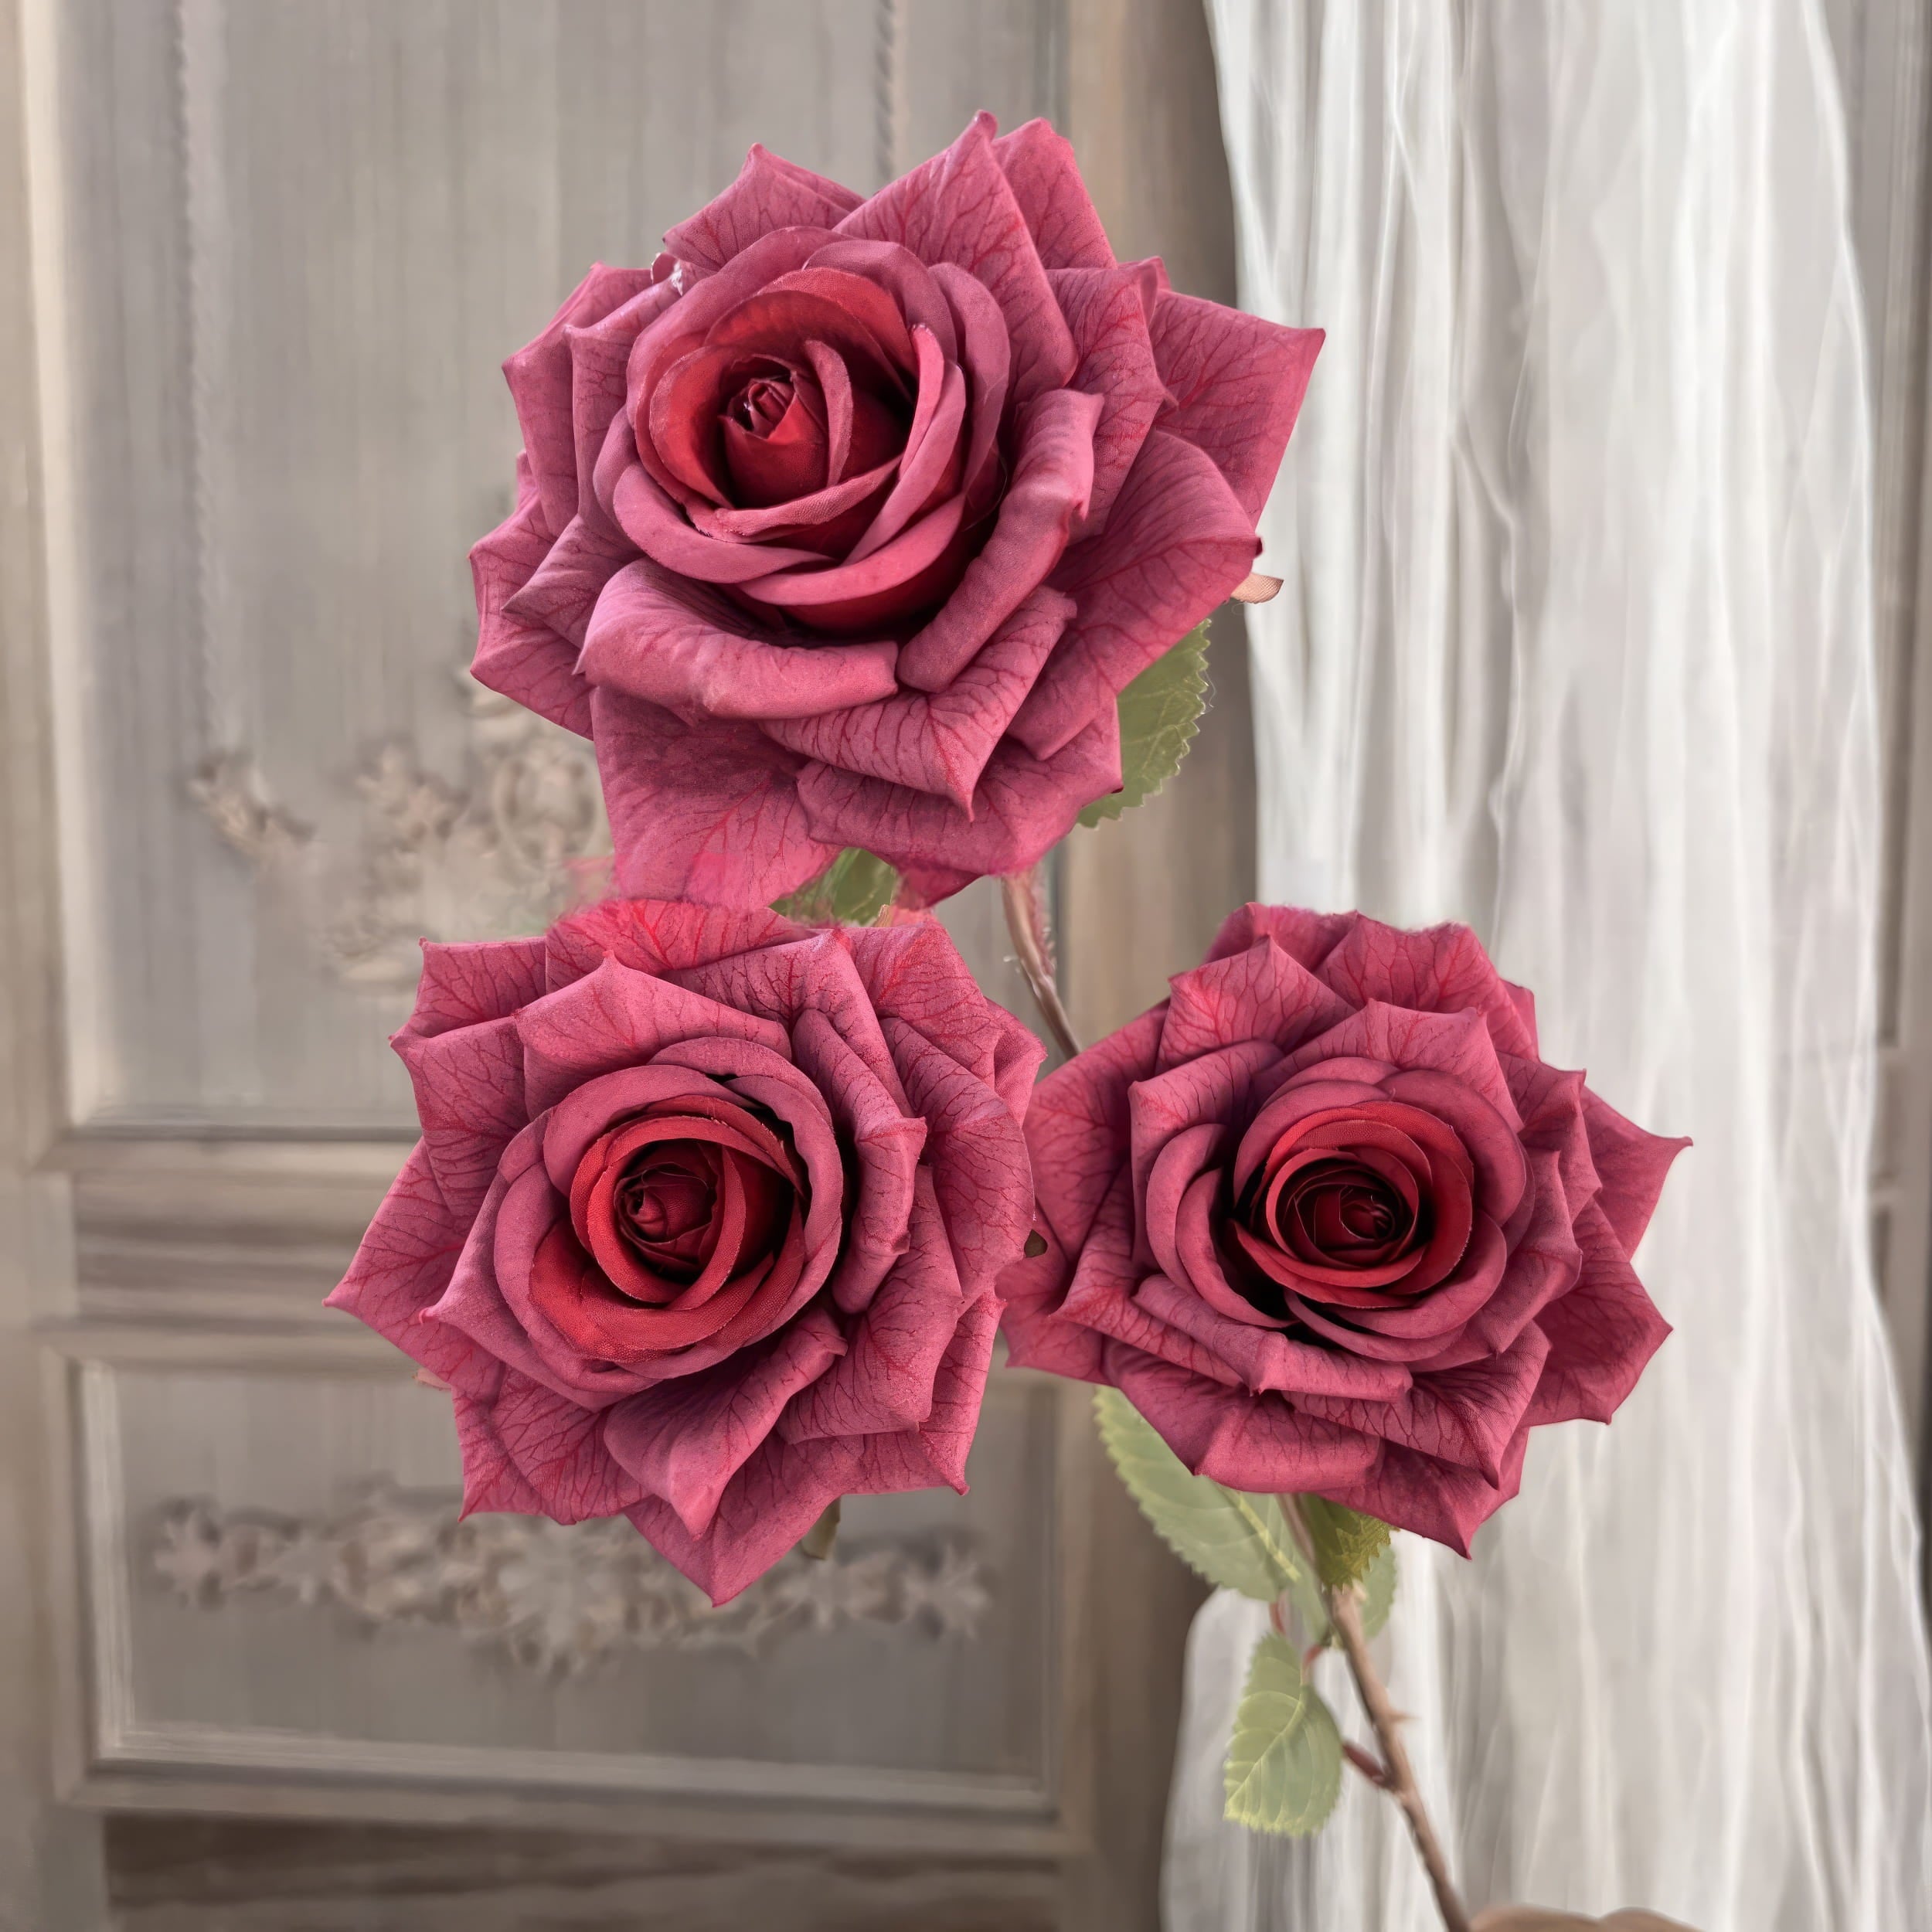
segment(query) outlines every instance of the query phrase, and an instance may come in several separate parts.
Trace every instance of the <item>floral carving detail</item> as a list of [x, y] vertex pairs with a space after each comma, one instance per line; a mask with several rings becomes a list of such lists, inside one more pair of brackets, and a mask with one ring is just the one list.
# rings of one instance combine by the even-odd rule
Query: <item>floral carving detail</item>
[[574, 736], [458, 673], [469, 719], [468, 769], [457, 785], [423, 769], [412, 745], [393, 740], [372, 750], [353, 780], [360, 818], [353, 849], [337, 848], [283, 809], [249, 754], [233, 751], [208, 760], [189, 780], [189, 794], [223, 842], [260, 872], [299, 882], [304, 912], [328, 968], [345, 983], [382, 992], [413, 987], [420, 967], [420, 939], [513, 936], [539, 931], [574, 903], [597, 896], [608, 862], [609, 836], [592, 751]]
[[380, 1479], [359, 1489], [340, 1514], [312, 1519], [222, 1512], [202, 1502], [180, 1501], [161, 1509], [152, 1543], [152, 1570], [184, 1600], [211, 1609], [252, 1594], [311, 1607], [332, 1605], [366, 1624], [417, 1624], [454, 1630], [538, 1672], [577, 1675], [624, 1651], [731, 1650], [753, 1654], [787, 1637], [825, 1634], [855, 1623], [913, 1628], [937, 1637], [971, 1641], [993, 1600], [984, 1564], [957, 1542], [841, 1544], [826, 1561], [791, 1556], [720, 1610], [620, 1519], [563, 1527], [542, 1518], [482, 1513], [462, 1520], [456, 1494], [406, 1492]]

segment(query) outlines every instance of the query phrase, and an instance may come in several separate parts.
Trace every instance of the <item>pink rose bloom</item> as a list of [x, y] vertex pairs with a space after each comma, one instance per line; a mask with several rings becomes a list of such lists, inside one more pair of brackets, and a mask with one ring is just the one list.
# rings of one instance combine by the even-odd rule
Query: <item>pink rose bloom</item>
[[1172, 291], [1159, 261], [1117, 264], [1064, 140], [1039, 121], [1002, 138], [984, 114], [947, 151], [867, 199], [754, 148], [736, 183], [666, 237], [667, 250], [648, 270], [594, 267], [542, 335], [505, 365], [525, 439], [515, 515], [475, 549], [480, 681], [595, 740], [625, 892], [723, 904], [765, 903], [800, 886], [851, 845], [891, 860], [924, 901], [1036, 860], [1089, 803], [1121, 784], [1116, 694], [1231, 594], [1257, 556], [1255, 522], [1287, 442], [1320, 338]]
[[1229, 919], [1205, 964], [1173, 978], [1170, 998], [1043, 1081], [1027, 1119], [1045, 1253], [1010, 1267], [1001, 1282], [1012, 1359], [1121, 1389], [1190, 1469], [1243, 1492], [1315, 1494], [1466, 1551], [1473, 1529], [1517, 1491], [1529, 1430], [1583, 1416], [1607, 1422], [1668, 1330], [1630, 1265], [1672, 1160], [1686, 1143], [1648, 1134], [1539, 1056], [1530, 995], [1501, 979], [1471, 933], [1456, 925], [1403, 933], [1365, 917], [1250, 906]]
[[541, 1514], [563, 1522], [621, 1514], [719, 1602], [734, 1595], [788, 1550], [835, 1498], [947, 1484], [961, 1491], [998, 1315], [994, 1279], [1026, 1240], [1032, 1194], [1021, 1124], [1043, 1049], [1017, 1021], [983, 998], [943, 928], [923, 919], [883, 930], [808, 930], [771, 913], [614, 901], [566, 919], [542, 938], [427, 947], [415, 1013], [394, 1040], [413, 1080], [423, 1133], [329, 1304], [359, 1316], [451, 1387], [468, 1509]]

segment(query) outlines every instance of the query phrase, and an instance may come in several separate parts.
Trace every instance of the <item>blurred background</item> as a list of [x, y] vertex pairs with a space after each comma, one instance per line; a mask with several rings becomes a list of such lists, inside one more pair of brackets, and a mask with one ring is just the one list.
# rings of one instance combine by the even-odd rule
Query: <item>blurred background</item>
[[[1071, 842], [1057, 864], [1064, 981], [1083, 1038], [1145, 1007], [1256, 888], [1510, 928], [1498, 733], [1481, 720], [1443, 753], [1440, 794], [1404, 808], [1473, 843], [1423, 889], [1374, 863], [1375, 809], [1321, 847], [1294, 786], [1315, 757], [1274, 719], [1318, 689], [1315, 655], [1413, 634], [1400, 598], [1374, 598], [1376, 534], [1401, 548], [1420, 384], [1440, 347], [1472, 410], [1471, 340], [1536, 320], [1536, 281], [1476, 273], [1486, 133], [1549, 108], [1495, 87], [1495, 39], [1526, 29], [1525, 73], [1557, 41], [1539, 6], [1347, 8], [1116, 0], [0, 0], [0, 625], [7, 754], [0, 798], [0, 1924], [11, 1932], [270, 1932], [1153, 1927], [1193, 1585], [1145, 1530], [1096, 1453], [1084, 1393], [1010, 1371], [995, 1377], [965, 1499], [923, 1495], [853, 1502], [832, 1563], [788, 1563], [716, 1617], [624, 1526], [457, 1519], [458, 1469], [446, 1409], [380, 1342], [319, 1309], [412, 1134], [407, 1083], [383, 1042], [409, 1007], [418, 939], [536, 928], [607, 839], [588, 747], [476, 687], [467, 547], [507, 511], [517, 429], [498, 370], [594, 261], [648, 263], [665, 230], [730, 181], [753, 140], [864, 192], [949, 143], [976, 108], [1066, 131], [1120, 257], [1161, 253], [1179, 287], [1331, 329], [1331, 343], [1263, 566], [1293, 574], [1257, 725], [1241, 614], [1215, 620], [1213, 708], [1181, 780], [1145, 809]], [[1879, 1124], [1868, 1203], [1858, 1121], [1842, 1144], [1873, 1236], [1843, 1291], [1882, 1296], [1898, 1382], [1852, 1400], [1886, 1456], [1921, 1430], [1932, 1256], [1932, 669], [1920, 587], [1925, 444], [1929, 0], [1777, 1], [1782, 39], [1716, 22], [1713, 62], [1808, 60], [1829, 96], [1815, 117], [1862, 304], [1847, 547], [1863, 598], [1845, 634], [1862, 698], [1833, 768], [1872, 798], [1849, 850], [1871, 918]], [[1032, 1018], [984, 885], [945, 910], [988, 990]], [[1463, 333], [1397, 335], [1334, 264], [1342, 221], [1360, 226], [1373, 287]], [[1318, 193], [1320, 152], [1385, 121], [1401, 132], [1352, 200]], [[1498, 562], [1468, 507], [1436, 604], [1469, 616]], [[1169, 1903], [1174, 1926], [1343, 1923], [1200, 1898]], [[1517, 521], [1474, 438], [1436, 426], [1500, 526]], [[1403, 754], [1347, 697], [1373, 797]], [[1366, 444], [1383, 469], [1296, 468]], [[1314, 502], [1325, 488], [1355, 519], [1341, 546]], [[1241, 1884], [1287, 1901], [1299, 1879], [1264, 1869]], [[1439, 662], [1408, 687], [1451, 716]], [[1647, 76], [1693, 104], [1708, 72]], [[1465, 263], [1440, 284], [1417, 233]]]

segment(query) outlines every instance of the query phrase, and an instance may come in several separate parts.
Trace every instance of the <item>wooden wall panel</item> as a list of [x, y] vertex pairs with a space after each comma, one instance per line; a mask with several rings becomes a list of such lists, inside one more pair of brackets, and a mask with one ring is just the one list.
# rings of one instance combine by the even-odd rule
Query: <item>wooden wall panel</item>
[[[1086, 1040], [1112, 1029], [1164, 995], [1167, 976], [1198, 963], [1223, 918], [1254, 891], [1256, 808], [1245, 628], [1238, 606], [1227, 605], [1213, 618], [1209, 659], [1214, 702], [1179, 777], [1148, 804], [1092, 832], [1076, 832], [1063, 849], [1060, 885], [1062, 952], [1075, 1029]], [[1172, 0], [1072, 0], [1070, 128], [1099, 210], [1121, 258], [1161, 254], [1177, 288], [1226, 303], [1236, 300], [1232, 205], [1219, 126], [1211, 46], [1202, 9]]]

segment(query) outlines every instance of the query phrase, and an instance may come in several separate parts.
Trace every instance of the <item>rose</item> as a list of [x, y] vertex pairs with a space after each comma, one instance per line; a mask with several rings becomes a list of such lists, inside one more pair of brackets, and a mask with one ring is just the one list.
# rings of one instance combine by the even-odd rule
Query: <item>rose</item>
[[717, 1601], [768, 1568], [838, 1497], [963, 1482], [998, 1318], [994, 1278], [1025, 1241], [1032, 1196], [1020, 1124], [1043, 1049], [1016, 1021], [982, 997], [943, 928], [923, 918], [881, 930], [809, 930], [771, 913], [614, 901], [565, 919], [543, 938], [427, 947], [415, 1012], [395, 1040], [413, 1080], [423, 1132], [331, 1301], [379, 1330], [453, 1389], [468, 1509], [541, 1513], [563, 1522], [622, 1514]]
[[1365, 918], [1250, 906], [1228, 920], [1204, 965], [1174, 978], [1170, 998], [1042, 1083], [1028, 1118], [1043, 1250], [1002, 1277], [1012, 1360], [1120, 1387], [1190, 1469], [1241, 1492], [1315, 1493], [1465, 1550], [1473, 1529], [1516, 1491], [1529, 1428], [1581, 1416], [1608, 1420], [1668, 1331], [1629, 1264], [1682, 1142], [1645, 1133], [1539, 1054], [1530, 995], [1501, 980], [1473, 935], [1459, 926], [1404, 933]]
[[930, 901], [981, 875], [1031, 865], [1092, 801], [1121, 785], [1116, 693], [1230, 595], [1256, 556], [1255, 520], [1284, 449], [1320, 339], [1172, 291], [1159, 262], [1116, 263], [1065, 142], [1040, 121], [1002, 138], [982, 114], [951, 148], [867, 199], [754, 148], [736, 183], [668, 236], [651, 270], [594, 268], [542, 334], [505, 366], [525, 438], [515, 512], [472, 553], [481, 628], [474, 671], [480, 681], [596, 740], [624, 890], [723, 904], [765, 903], [804, 884], [847, 846], [865, 847], [902, 868], [911, 898]]

